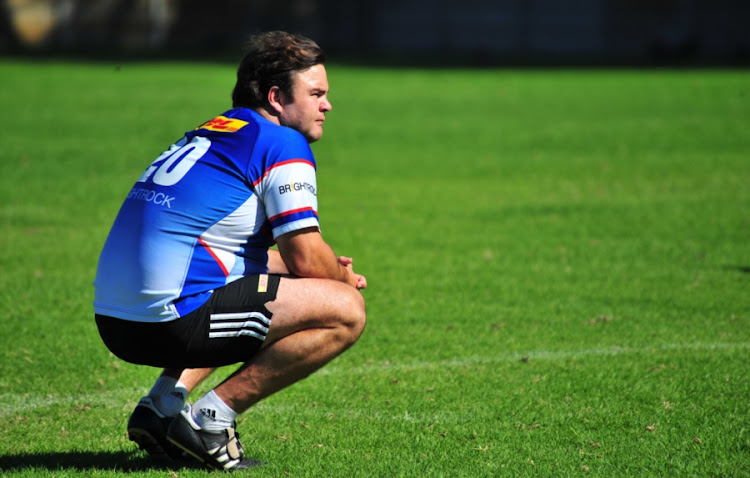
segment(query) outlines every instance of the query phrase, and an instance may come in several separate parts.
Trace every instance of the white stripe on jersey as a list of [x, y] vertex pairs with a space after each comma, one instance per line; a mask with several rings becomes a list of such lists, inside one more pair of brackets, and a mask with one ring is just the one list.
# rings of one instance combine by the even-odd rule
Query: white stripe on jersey
[[[238, 257], [237, 253], [248, 238], [258, 235], [263, 224], [266, 219], [259, 204], [259, 198], [254, 193], [249, 199], [234, 211], [206, 230], [200, 237], [204, 244], [221, 264], [226, 274], [231, 276]], [[235, 276], [242, 276], [243, 271], [235, 271]]]

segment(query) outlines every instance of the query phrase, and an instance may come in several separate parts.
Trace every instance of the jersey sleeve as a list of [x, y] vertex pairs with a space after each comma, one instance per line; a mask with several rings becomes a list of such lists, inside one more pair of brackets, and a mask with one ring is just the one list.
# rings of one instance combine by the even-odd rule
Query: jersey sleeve
[[284, 142], [284, 147], [277, 153], [273, 153], [266, 167], [265, 174], [255, 186], [256, 192], [262, 200], [274, 239], [283, 234], [308, 227], [319, 227], [318, 216], [316, 173], [316, 165], [309, 146], [302, 136], [294, 134]]

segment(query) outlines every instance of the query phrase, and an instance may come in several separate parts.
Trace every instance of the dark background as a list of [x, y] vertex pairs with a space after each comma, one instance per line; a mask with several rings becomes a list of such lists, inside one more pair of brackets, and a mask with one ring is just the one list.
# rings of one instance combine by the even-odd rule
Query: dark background
[[316, 40], [334, 59], [363, 63], [502, 65], [636, 64], [641, 65], [750, 65], [750, 0], [391, 0], [372, 1], [337, 0], [0, 0], [0, 53], [4, 56], [84, 56], [104, 59], [130, 57], [236, 60], [248, 34], [277, 28], [304, 34]]

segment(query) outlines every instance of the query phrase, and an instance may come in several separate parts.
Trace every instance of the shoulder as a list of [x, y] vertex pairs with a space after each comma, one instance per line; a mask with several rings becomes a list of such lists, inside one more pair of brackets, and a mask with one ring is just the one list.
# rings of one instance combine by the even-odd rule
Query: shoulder
[[257, 130], [259, 135], [271, 140], [276, 140], [294, 146], [309, 149], [309, 144], [302, 134], [291, 128], [279, 125], [270, 121], [263, 116], [252, 109], [244, 108], [235, 108], [224, 113], [211, 121], [215, 121], [218, 119], [234, 126], [238, 133], [240, 128], [244, 130], [245, 125], [251, 126], [248, 130]]
[[314, 157], [309, 144], [302, 134], [291, 128], [275, 124], [253, 110], [246, 108], [234, 108], [200, 125], [191, 134], [219, 140], [229, 148], [238, 151], [252, 151], [251, 155], [256, 158], [262, 158], [266, 167], [271, 166], [276, 162], [294, 159], [303, 159], [310, 162], [314, 165]]
[[264, 145], [273, 156], [277, 156], [280, 160], [298, 158], [303, 158], [312, 160], [313, 155], [309, 144], [302, 134], [291, 128], [267, 122], [260, 125], [260, 130], [258, 140], [259, 144]]
[[260, 123], [260, 139], [265, 141], [274, 146], [283, 147], [288, 150], [293, 150], [307, 152], [311, 151], [310, 145], [302, 134], [298, 131], [288, 127], [275, 124], [270, 122]]

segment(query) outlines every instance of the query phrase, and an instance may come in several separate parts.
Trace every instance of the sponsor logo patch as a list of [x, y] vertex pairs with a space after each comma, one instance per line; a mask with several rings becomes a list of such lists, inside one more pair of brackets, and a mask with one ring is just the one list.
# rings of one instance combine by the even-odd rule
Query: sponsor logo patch
[[263, 293], [267, 292], [268, 280], [268, 275], [264, 274], [259, 275], [258, 288], [257, 292], [262, 293]]
[[236, 132], [248, 124], [248, 122], [237, 119], [233, 119], [222, 116], [218, 116], [205, 123], [197, 128], [195, 129], [204, 129], [213, 131], [228, 132]]
[[163, 193], [144, 188], [134, 188], [128, 193], [127, 199], [133, 199], [152, 203], [164, 206], [171, 209], [171, 202], [176, 199], [174, 196], [170, 196]]
[[279, 192], [279, 196], [291, 192], [306, 191], [316, 196], [316, 191], [315, 187], [311, 184], [306, 182], [291, 182], [291, 183], [279, 186], [278, 188]]

